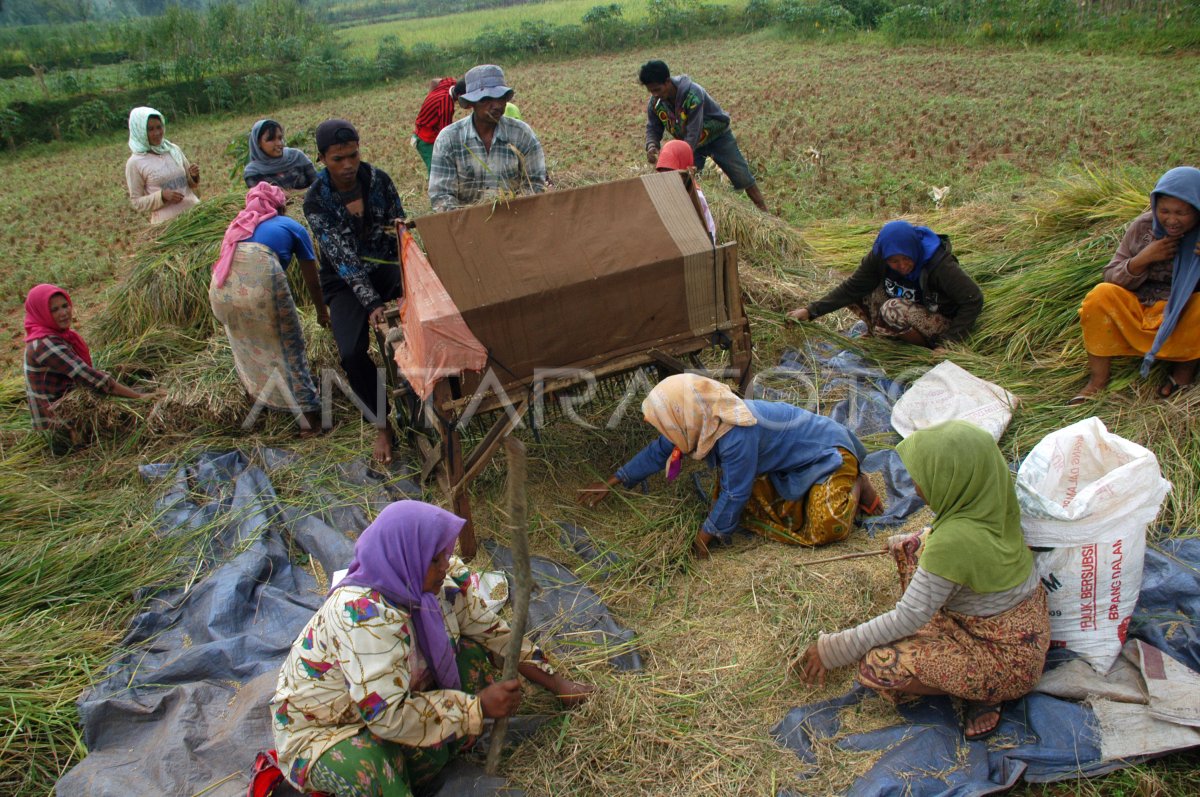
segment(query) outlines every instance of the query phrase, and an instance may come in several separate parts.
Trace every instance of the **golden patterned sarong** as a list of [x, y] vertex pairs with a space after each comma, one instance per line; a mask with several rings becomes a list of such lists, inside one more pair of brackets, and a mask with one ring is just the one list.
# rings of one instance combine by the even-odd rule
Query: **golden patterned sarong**
[[858, 460], [851, 452], [838, 448], [844, 463], [822, 483], [814, 484], [805, 497], [798, 500], [786, 500], [779, 497], [767, 474], [758, 476], [753, 485], [751, 495], [743, 511], [741, 524], [744, 528], [769, 539], [788, 544], [816, 546], [844, 539], [852, 532], [858, 507], [852, 496], [852, 491], [859, 472]]

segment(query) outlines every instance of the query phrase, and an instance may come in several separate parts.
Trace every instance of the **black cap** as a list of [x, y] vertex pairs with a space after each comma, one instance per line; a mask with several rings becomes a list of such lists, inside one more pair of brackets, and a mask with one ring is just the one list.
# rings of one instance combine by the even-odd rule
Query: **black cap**
[[334, 118], [324, 121], [316, 128], [315, 136], [318, 153], [323, 154], [330, 146], [359, 141], [359, 134], [351, 123], [343, 119]]

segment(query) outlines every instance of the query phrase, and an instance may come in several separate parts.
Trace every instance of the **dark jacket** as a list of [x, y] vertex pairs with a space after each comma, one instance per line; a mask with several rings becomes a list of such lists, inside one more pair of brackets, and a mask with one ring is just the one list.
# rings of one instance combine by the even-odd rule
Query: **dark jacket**
[[[922, 268], [920, 282], [924, 308], [947, 317], [950, 321], [947, 331], [937, 339], [929, 341], [931, 345], [962, 340], [971, 331], [983, 307], [982, 291], [972, 278], [963, 271], [952, 250], [949, 238], [941, 234], [942, 245]], [[888, 270], [884, 258], [872, 249], [863, 259], [855, 272], [825, 296], [807, 306], [811, 318], [816, 318], [847, 306], [862, 303], [867, 296], [883, 282]]]
[[368, 276], [371, 272], [386, 264], [398, 269], [398, 248], [394, 221], [406, 217], [397, 191], [391, 179], [385, 172], [363, 162], [358, 169], [358, 180], [362, 188], [364, 210], [361, 225], [357, 224], [332, 187], [328, 171], [323, 169], [306, 193], [303, 210], [319, 249], [322, 288], [326, 295], [348, 285], [364, 307], [370, 312], [384, 303]]
[[659, 149], [664, 131], [671, 133], [673, 138], [686, 141], [694, 151], [729, 130], [730, 118], [699, 84], [694, 83], [686, 74], [671, 79], [677, 88], [673, 104], [650, 97], [647, 106], [647, 118], [645, 142], [647, 150]]

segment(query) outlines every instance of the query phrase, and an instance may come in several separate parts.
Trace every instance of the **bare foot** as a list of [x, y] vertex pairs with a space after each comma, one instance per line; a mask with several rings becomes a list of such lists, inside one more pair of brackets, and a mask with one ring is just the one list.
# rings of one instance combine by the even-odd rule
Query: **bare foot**
[[393, 457], [393, 435], [389, 425], [377, 431], [373, 453], [373, 459], [378, 463], [385, 466], [391, 464]]
[[594, 686], [588, 685], [562, 678], [555, 686], [555, 693], [563, 705], [567, 707], [577, 706], [585, 702], [595, 690]]
[[710, 557], [709, 544], [715, 539], [715, 535], [706, 532], [702, 530], [698, 532], [692, 546], [692, 553], [699, 559], [706, 559]]
[[964, 719], [964, 735], [967, 740], [973, 740], [985, 738], [993, 732], [999, 724], [1001, 716], [1001, 706], [997, 704], [989, 704], [974, 702], [968, 702]]
[[1106, 387], [1106, 383], [1098, 384], [1090, 380], [1076, 395], [1067, 402], [1067, 406], [1074, 406], [1082, 404], [1098, 395]]

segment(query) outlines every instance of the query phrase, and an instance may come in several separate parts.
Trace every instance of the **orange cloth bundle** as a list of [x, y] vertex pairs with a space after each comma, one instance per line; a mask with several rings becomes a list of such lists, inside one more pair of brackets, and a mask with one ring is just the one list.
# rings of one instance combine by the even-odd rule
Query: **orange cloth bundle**
[[487, 363], [487, 351], [471, 331], [421, 249], [408, 231], [403, 234], [400, 248], [404, 283], [404, 298], [401, 305], [401, 323], [405, 339], [396, 345], [394, 359], [401, 372], [422, 400], [429, 399], [438, 380], [459, 375], [468, 370], [481, 370]]

